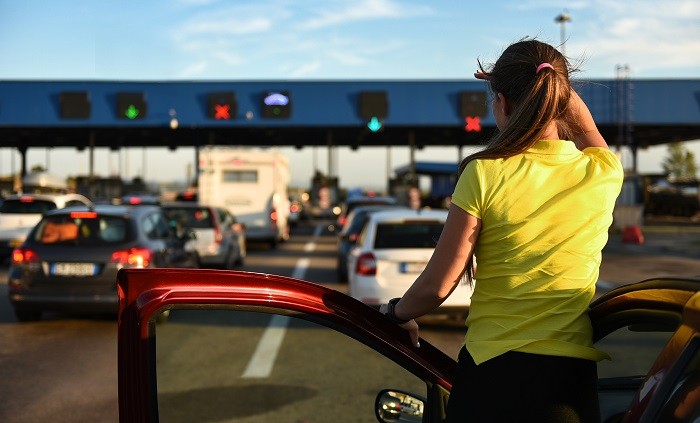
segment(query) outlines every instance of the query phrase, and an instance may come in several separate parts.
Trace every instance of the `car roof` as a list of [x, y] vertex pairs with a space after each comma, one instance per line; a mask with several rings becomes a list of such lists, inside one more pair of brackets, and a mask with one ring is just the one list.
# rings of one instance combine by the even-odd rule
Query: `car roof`
[[210, 206], [212, 205], [201, 204], [196, 202], [178, 201], [170, 201], [161, 204], [161, 208], [186, 208], [199, 209], [203, 208], [214, 209], [218, 209], [221, 207]]
[[346, 200], [346, 204], [357, 203], [371, 203], [375, 202], [380, 203], [395, 203], [397, 202], [396, 198], [387, 196], [364, 196], [360, 197], [353, 197]]
[[420, 210], [405, 209], [401, 208], [396, 210], [382, 210], [371, 214], [370, 218], [370, 222], [376, 222], [374, 223], [408, 219], [413, 220], [446, 220], [448, 214], [447, 210], [428, 210], [418, 209]]
[[160, 207], [153, 205], [141, 205], [137, 206], [129, 205], [121, 205], [99, 204], [92, 207], [76, 206], [48, 211], [44, 216], [62, 215], [77, 211], [93, 211], [99, 214], [105, 214], [118, 216], [119, 215], [140, 215], [156, 211], [160, 211]]
[[61, 193], [57, 194], [55, 193], [24, 193], [22, 194], [12, 194], [5, 197], [4, 201], [21, 199], [30, 197], [36, 199], [40, 200], [55, 201], [57, 200], [62, 201], [74, 199], [80, 199], [87, 202], [91, 202], [88, 198], [80, 194], [74, 193]]

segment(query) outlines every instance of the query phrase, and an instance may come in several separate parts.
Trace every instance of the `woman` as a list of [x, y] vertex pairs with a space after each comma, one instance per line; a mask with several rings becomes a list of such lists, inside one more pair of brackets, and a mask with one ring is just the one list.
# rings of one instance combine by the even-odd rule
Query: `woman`
[[539, 422], [592, 422], [600, 420], [597, 392], [597, 362], [609, 357], [593, 347], [591, 324], [586, 312], [595, 291], [602, 251], [605, 245], [615, 202], [623, 181], [623, 167], [600, 134], [586, 105], [571, 87], [567, 59], [551, 45], [530, 38], [510, 45], [487, 73], [481, 65], [474, 77], [488, 81], [493, 100], [492, 108], [499, 131], [483, 150], [464, 158], [443, 233], [426, 268], [401, 299], [395, 299], [381, 309], [410, 333], [413, 344], [419, 346], [416, 319], [439, 306], [465, 276], [472, 280], [474, 256], [478, 257], [478, 279], [471, 301], [464, 346], [460, 351], [458, 369], [447, 409], [448, 422], [534, 421]]

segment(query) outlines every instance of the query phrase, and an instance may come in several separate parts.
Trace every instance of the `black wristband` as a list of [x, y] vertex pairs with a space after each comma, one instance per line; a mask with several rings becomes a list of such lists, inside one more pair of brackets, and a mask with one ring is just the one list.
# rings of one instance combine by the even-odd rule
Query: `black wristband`
[[386, 313], [384, 314], [392, 321], [397, 324], [404, 324], [409, 322], [411, 320], [403, 320], [398, 318], [395, 314], [395, 310], [394, 310], [396, 303], [398, 303], [401, 298], [394, 298], [390, 300], [389, 300]]

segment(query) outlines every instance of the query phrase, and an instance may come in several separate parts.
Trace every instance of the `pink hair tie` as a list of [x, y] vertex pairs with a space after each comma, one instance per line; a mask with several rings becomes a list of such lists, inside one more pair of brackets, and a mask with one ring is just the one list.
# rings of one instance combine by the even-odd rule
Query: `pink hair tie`
[[549, 68], [554, 69], [554, 68], [550, 63], [544, 62], [537, 67], [536, 71], [536, 75], [539, 74], [540, 71], [545, 68]]

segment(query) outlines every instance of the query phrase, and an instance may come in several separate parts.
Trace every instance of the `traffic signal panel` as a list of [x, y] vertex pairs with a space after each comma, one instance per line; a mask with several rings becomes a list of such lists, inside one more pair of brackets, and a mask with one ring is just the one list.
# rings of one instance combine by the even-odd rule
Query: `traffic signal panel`
[[87, 91], [77, 91], [73, 92], [61, 92], [59, 101], [60, 105], [60, 117], [66, 119], [86, 119], [90, 117], [91, 113], [91, 105], [90, 96]]
[[264, 94], [262, 100], [262, 118], [289, 118], [291, 115], [291, 99], [288, 91], [269, 91]]
[[215, 93], [210, 93], [208, 99], [207, 113], [208, 117], [217, 120], [227, 120], [234, 119], [237, 114], [238, 108], [236, 93], [234, 92], [219, 92]]
[[484, 117], [488, 114], [488, 109], [486, 97], [486, 93], [482, 91], [465, 91], [460, 93], [460, 114], [462, 118], [471, 117]]
[[369, 130], [373, 132], [378, 132], [384, 128], [383, 121], [388, 114], [388, 103], [386, 91], [366, 91], [360, 93], [359, 100], [359, 115], [366, 121], [366, 125]]
[[143, 93], [139, 92], [121, 92], [117, 94], [117, 118], [132, 120], [139, 119], [144, 119], [147, 115], [147, 105]]

